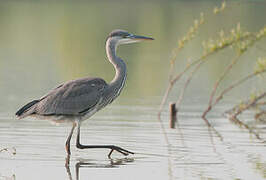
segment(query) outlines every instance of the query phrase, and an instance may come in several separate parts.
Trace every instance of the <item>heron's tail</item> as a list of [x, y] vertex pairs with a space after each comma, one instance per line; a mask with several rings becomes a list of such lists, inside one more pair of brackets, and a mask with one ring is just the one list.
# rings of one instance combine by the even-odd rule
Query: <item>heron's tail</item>
[[38, 100], [34, 100], [30, 102], [21, 108], [16, 112], [16, 116], [20, 119], [26, 117], [28, 115], [34, 113], [29, 111], [33, 105], [34, 105], [40, 101]]

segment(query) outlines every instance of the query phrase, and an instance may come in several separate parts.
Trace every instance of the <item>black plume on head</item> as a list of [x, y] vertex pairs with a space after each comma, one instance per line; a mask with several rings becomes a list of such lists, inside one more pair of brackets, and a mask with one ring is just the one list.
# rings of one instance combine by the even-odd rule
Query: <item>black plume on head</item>
[[111, 37], [120, 36], [121, 37], [130, 35], [130, 33], [128, 33], [128, 32], [124, 30], [116, 29], [117, 30], [113, 30], [109, 35], [108, 38]]

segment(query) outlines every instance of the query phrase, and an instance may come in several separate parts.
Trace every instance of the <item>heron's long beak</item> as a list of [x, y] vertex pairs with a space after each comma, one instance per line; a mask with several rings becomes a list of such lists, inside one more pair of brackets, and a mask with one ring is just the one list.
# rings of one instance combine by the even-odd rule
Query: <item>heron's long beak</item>
[[135, 40], [154, 40], [154, 38], [147, 37], [143, 36], [133, 35], [129, 38]]

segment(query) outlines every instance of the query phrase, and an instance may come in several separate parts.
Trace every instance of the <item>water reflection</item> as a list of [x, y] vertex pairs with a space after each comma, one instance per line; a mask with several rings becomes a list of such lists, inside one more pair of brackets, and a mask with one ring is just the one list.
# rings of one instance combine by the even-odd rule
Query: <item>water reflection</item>
[[10, 176], [1, 176], [0, 174], [0, 179], [3, 180], [16, 180], [16, 177], [14, 173], [13, 175], [9, 177]]
[[[126, 165], [135, 161], [134, 160], [133, 158], [122, 158], [120, 159], [109, 159], [109, 161], [97, 163], [90, 159], [79, 159], [75, 164], [75, 174], [76, 180], [79, 180], [80, 176], [79, 177], [80, 172], [80, 168], [100, 168], [117, 168], [122, 165]], [[66, 169], [69, 179], [69, 180], [73, 180], [73, 177], [70, 169], [69, 162], [69, 157], [67, 157], [66, 160]]]
[[[210, 178], [233, 179], [260, 179], [264, 176], [265, 166], [265, 144], [260, 142], [255, 139], [251, 141], [249, 133], [246, 129], [241, 130], [230, 122], [229, 120], [220, 116], [218, 111], [208, 119], [215, 129], [223, 135], [223, 142], [217, 135], [198, 115], [200, 115], [201, 102], [195, 103], [188, 108], [181, 112], [178, 124], [180, 129], [168, 129], [166, 121], [169, 118], [166, 112], [163, 113], [162, 118], [169, 144], [166, 143], [156, 116], [157, 108], [145, 105], [145, 103], [149, 104], [149, 100], [141, 101], [138, 103], [133, 99], [135, 106], [129, 106], [133, 101], [128, 101], [123, 105], [114, 104], [83, 125], [83, 139], [84, 143], [95, 144], [103, 144], [110, 142], [130, 149], [137, 153], [128, 158], [118, 158], [110, 160], [106, 158], [107, 150], [81, 150], [74, 148], [70, 159], [65, 160], [65, 151], [62, 146], [68, 133], [68, 128], [63, 125], [56, 127], [50, 125], [47, 121], [30, 119], [22, 121], [17, 121], [4, 118], [1, 120], [2, 124], [0, 134], [0, 142], [7, 147], [16, 147], [17, 152], [15, 156], [5, 150], [0, 155], [0, 173], [6, 177], [11, 177], [12, 174], [16, 174], [16, 178], [21, 179], [82, 179], [82, 177], [119, 179], [127, 179], [130, 173], [133, 179], [141, 179], [144, 177], [151, 179], [182, 179], [186, 178], [193, 179], [206, 179]], [[113, 157], [120, 157], [120, 153], [116, 153]], [[260, 134], [265, 135], [265, 127]], [[98, 170], [104, 168], [104, 173]], [[112, 168], [112, 172], [107, 170]]]
[[[0, 154], [0, 178], [19, 179], [38, 179], [43, 180], [52, 179], [81, 178], [81, 170], [85, 168], [84, 177], [96, 179], [128, 179], [128, 174], [133, 179], [192, 179], [262, 179], [266, 177], [265, 172], [265, 143], [250, 138], [249, 132], [245, 129], [240, 129], [220, 115], [241, 97], [240, 91], [236, 91], [233, 97], [228, 97], [229, 103], [221, 104], [210, 114], [209, 123], [223, 136], [223, 142], [219, 137], [200, 117], [205, 102], [204, 97], [222, 70], [220, 61], [226, 64], [227, 51], [216, 58], [221, 60], [202, 69], [202, 76], [197, 77], [186, 97], [190, 97], [179, 113], [178, 130], [168, 129], [168, 111], [163, 112], [162, 119], [168, 139], [167, 143], [156, 115], [161, 98], [167, 79], [169, 67], [168, 61], [172, 48], [176, 47], [177, 39], [183, 36], [195, 18], [201, 13], [221, 3], [217, 1], [163, 1], [135, 3], [128, 1], [122, 3], [118, 1], [92, 2], [87, 1], [71, 3], [46, 1], [39, 2], [27, 1], [0, 1], [0, 42], [0, 84], [1, 88], [0, 99], [0, 135], [1, 149], [7, 147], [16, 147], [16, 155], [5, 151]], [[63, 146], [68, 133], [68, 126], [53, 127], [45, 121], [30, 119], [19, 121], [13, 119], [13, 114], [18, 107], [29, 99], [40, 96], [57, 84], [70, 79], [87, 76], [100, 76], [108, 81], [112, 79], [114, 72], [111, 66], [105, 58], [104, 45], [105, 38], [109, 31], [115, 28], [119, 28], [154, 36], [157, 43], [145, 44], [138, 46], [122, 47], [118, 54], [125, 59], [128, 66], [128, 77], [127, 86], [117, 101], [84, 123], [83, 142], [89, 144], [105, 144], [109, 142], [120, 145], [138, 153], [134, 154], [134, 159], [127, 158], [111, 160], [103, 159], [102, 152], [98, 151], [83, 151], [73, 148], [72, 161], [65, 162], [65, 151]], [[265, 8], [265, 1], [242, 3], [228, 1], [230, 9], [216, 19], [209, 17], [209, 23], [201, 29], [201, 35], [179, 55], [179, 60], [196, 57], [201, 51], [199, 46], [206, 37], [216, 36], [216, 29], [223, 29], [228, 32], [239, 21], [244, 22], [245, 29], [256, 31], [261, 28], [266, 13]], [[236, 68], [230, 77], [232, 81], [238, 76], [239, 72], [254, 71], [250, 68], [255, 54], [259, 56], [266, 55], [256, 48], [245, 57], [248, 61]], [[259, 126], [260, 136], [266, 137], [266, 130], [265, 123], [261, 122]], [[242, 117], [248, 125], [252, 125], [254, 117], [246, 114]], [[241, 92], [255, 87], [249, 84]], [[183, 61], [179, 61], [176, 68], [184, 66]], [[104, 173], [97, 171], [104, 168]], [[259, 45], [264, 46], [265, 42]]]

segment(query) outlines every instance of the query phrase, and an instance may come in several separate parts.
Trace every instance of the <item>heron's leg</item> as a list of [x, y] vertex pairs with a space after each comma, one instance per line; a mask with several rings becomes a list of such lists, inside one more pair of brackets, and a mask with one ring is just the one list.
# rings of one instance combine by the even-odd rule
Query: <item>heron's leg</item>
[[70, 149], [70, 143], [73, 132], [76, 126], [76, 123], [74, 122], [70, 133], [67, 139], [65, 146], [68, 156], [71, 154]]
[[112, 153], [113, 153], [114, 150], [126, 156], [130, 154], [134, 154], [134, 153], [120, 147], [112, 145], [84, 145], [80, 144], [80, 123], [79, 121], [78, 125], [76, 145], [77, 148], [81, 149], [98, 148], [102, 148], [111, 149], [110, 153], [108, 155], [109, 159], [110, 158]]

